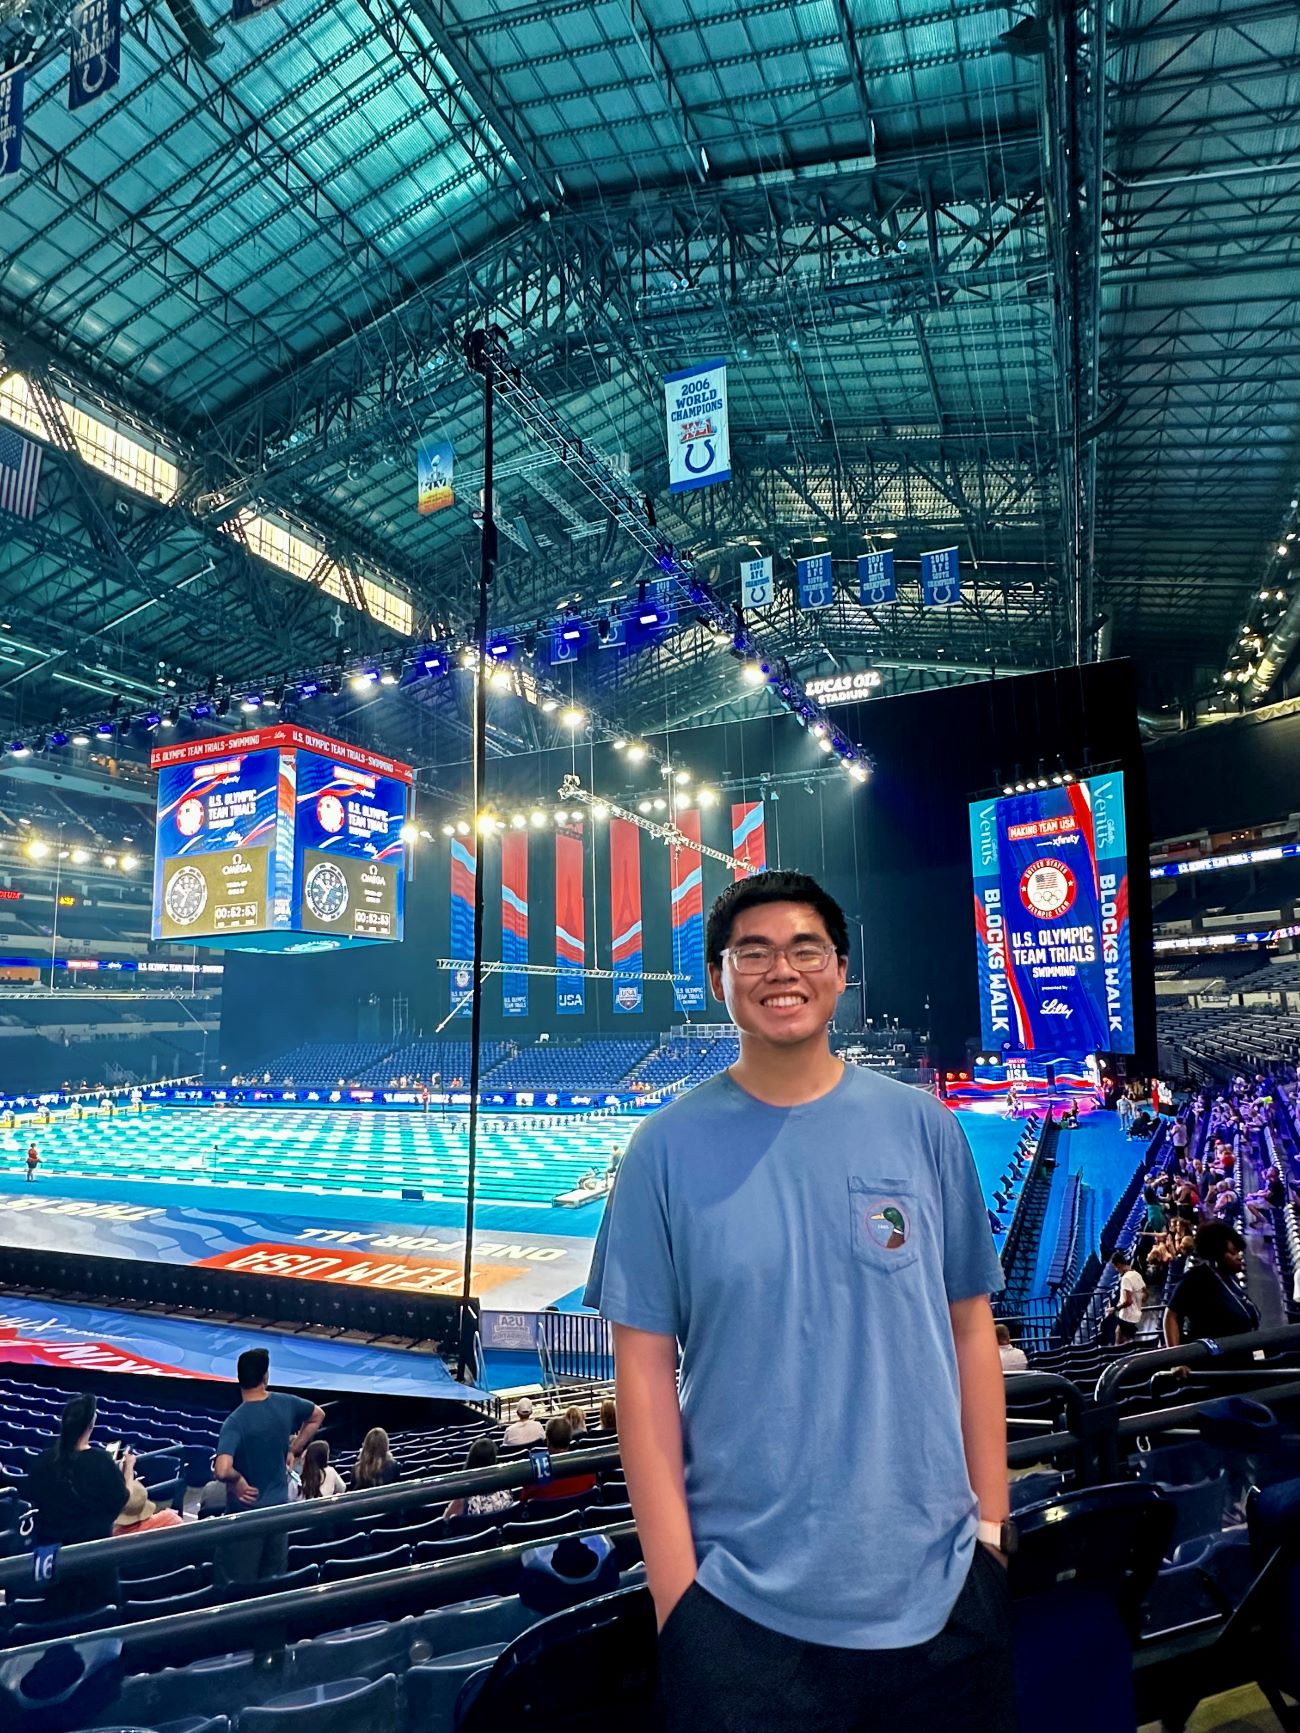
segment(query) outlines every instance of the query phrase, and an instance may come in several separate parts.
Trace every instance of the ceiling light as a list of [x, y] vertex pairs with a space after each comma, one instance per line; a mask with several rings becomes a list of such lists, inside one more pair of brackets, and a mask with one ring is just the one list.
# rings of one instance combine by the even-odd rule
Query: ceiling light
[[858, 782], [863, 783], [868, 779], [868, 772], [866, 766], [859, 762], [855, 762], [849, 765], [849, 773], [852, 778]]
[[701, 806], [712, 806], [717, 803], [718, 796], [716, 792], [709, 788], [702, 788], [698, 793], [698, 801]]
[[558, 707], [559, 702], [556, 698], [548, 696], [542, 700], [540, 708], [545, 714], [553, 713]]
[[521, 829], [526, 827], [527, 823], [526, 815], [521, 812], [515, 812], [511, 818], [511, 826], [516, 829]]
[[582, 725], [586, 719], [585, 712], [578, 706], [568, 706], [561, 712], [560, 720], [564, 726], [575, 729]]
[[49, 845], [39, 838], [34, 838], [26, 846], [26, 851], [29, 857], [34, 860], [41, 860], [49, 854]]
[[530, 814], [530, 822], [534, 828], [539, 828], [545, 825], [547, 820], [547, 816], [545, 812], [539, 809], [534, 809]]
[[662, 798], [656, 798], [651, 803], [653, 811], [662, 812], [667, 810], [667, 802]]
[[129, 853], [121, 856], [119, 865], [123, 871], [130, 872], [136, 869], [139, 864], [137, 857]]
[[597, 802], [592, 805], [591, 811], [593, 818], [600, 819], [606, 819], [609, 815], [609, 808], [604, 802]]
[[638, 811], [644, 815], [648, 815], [652, 810], [652, 802], [648, 799], [644, 799], [638, 803]]
[[754, 661], [747, 661], [742, 665], [741, 672], [742, 679], [751, 684], [756, 685], [763, 683], [766, 678], [766, 673], [760, 664]]
[[456, 834], [463, 837], [469, 834], [471, 827], [467, 821], [461, 820], [456, 823]]
[[419, 839], [419, 827], [413, 823], [407, 822], [402, 825], [400, 833], [402, 841], [408, 844], [413, 844]]
[[635, 741], [627, 749], [627, 756], [630, 762], [639, 763], [644, 761], [647, 755], [647, 749], [645, 745]]
[[71, 737], [72, 743], [77, 746], [85, 746], [90, 744], [90, 736], [83, 730], [78, 729]]
[[455, 827], [450, 823], [444, 823], [441, 827], [441, 834], [445, 837], [449, 838], [455, 835]]
[[691, 775], [689, 771], [684, 769], [676, 772], [674, 779], [678, 786], [686, 786], [691, 780]]
[[399, 676], [397, 672], [391, 668], [386, 668], [379, 677], [381, 685], [389, 686], [396, 685], [399, 680]]
[[825, 753], [830, 753], [832, 749], [831, 741], [824, 736], [818, 738], [817, 743], [819, 749]]
[[71, 852], [71, 860], [74, 865], [84, 865], [89, 861], [90, 857], [89, 851], [82, 847], [76, 847]]

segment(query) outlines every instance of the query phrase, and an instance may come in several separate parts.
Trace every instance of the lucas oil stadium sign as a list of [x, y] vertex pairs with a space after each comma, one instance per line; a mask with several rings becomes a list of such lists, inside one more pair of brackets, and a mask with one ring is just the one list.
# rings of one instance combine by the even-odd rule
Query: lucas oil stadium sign
[[848, 672], [832, 676], [814, 678], [805, 682], [805, 689], [809, 697], [826, 703], [849, 702], [864, 698], [881, 687], [883, 676], [877, 668], [853, 672]]

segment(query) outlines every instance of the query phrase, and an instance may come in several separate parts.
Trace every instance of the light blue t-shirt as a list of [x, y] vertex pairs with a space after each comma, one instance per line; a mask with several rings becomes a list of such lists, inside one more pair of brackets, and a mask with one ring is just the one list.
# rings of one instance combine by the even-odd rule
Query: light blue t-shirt
[[723, 1073], [657, 1112], [639, 1127], [622, 1161], [595, 1250], [585, 1301], [613, 1322], [678, 1337], [687, 1497], [702, 1586], [735, 1611], [768, 1628], [809, 1642], [858, 1649], [905, 1647], [930, 1640], [947, 1622], [972, 1560], [977, 1512], [965, 1461], [949, 1302], [998, 1291], [1004, 1285], [971, 1152], [955, 1118], [933, 1097], [863, 1069], [848, 1067], [835, 1089], [814, 1102], [787, 1109], [761, 1104]]

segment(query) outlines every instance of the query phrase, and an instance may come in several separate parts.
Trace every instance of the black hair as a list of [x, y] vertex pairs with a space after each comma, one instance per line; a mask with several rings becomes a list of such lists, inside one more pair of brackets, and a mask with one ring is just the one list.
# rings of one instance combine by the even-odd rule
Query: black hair
[[572, 1432], [569, 1421], [562, 1415], [551, 1418], [547, 1423], [544, 1435], [548, 1449], [553, 1452], [563, 1452], [571, 1449], [572, 1439]]
[[474, 1469], [495, 1465], [497, 1461], [497, 1449], [495, 1441], [489, 1437], [483, 1436], [473, 1440], [469, 1447], [466, 1462], [466, 1469]]
[[264, 1348], [252, 1348], [241, 1353], [237, 1362], [237, 1376], [241, 1391], [254, 1389], [265, 1383], [269, 1375], [269, 1351]]
[[79, 1440], [94, 1423], [97, 1412], [97, 1401], [94, 1394], [85, 1392], [71, 1398], [62, 1411], [58, 1444], [56, 1448], [59, 1466], [65, 1470], [71, 1467]]
[[1244, 1250], [1245, 1242], [1241, 1235], [1225, 1221], [1215, 1220], [1201, 1225], [1195, 1236], [1193, 1251], [1197, 1259], [1218, 1266], [1227, 1250], [1235, 1248]]
[[790, 871], [772, 870], [757, 873], [728, 885], [713, 904], [708, 916], [706, 934], [706, 955], [711, 966], [722, 967], [722, 951], [727, 947], [736, 917], [747, 909], [775, 902], [793, 902], [810, 906], [822, 920], [839, 959], [848, 959], [849, 949], [846, 918], [839, 904], [809, 875]]

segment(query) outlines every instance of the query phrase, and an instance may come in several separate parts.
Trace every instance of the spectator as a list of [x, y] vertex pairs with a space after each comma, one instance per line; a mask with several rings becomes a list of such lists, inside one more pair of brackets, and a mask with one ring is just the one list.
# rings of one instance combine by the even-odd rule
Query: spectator
[[1119, 1276], [1115, 1305], [1117, 1339], [1122, 1342], [1130, 1342], [1136, 1339], [1141, 1323], [1148, 1290], [1142, 1277], [1133, 1266], [1128, 1256], [1121, 1248], [1114, 1252], [1110, 1261]]
[[[494, 1515], [512, 1509], [515, 1504], [515, 1495], [508, 1487], [453, 1500], [448, 1506], [445, 1514], [448, 1519], [464, 1515], [475, 1516]], [[474, 1440], [469, 1447], [465, 1467], [468, 1471], [494, 1466], [497, 1462], [497, 1447], [494, 1440], [485, 1436]]]
[[[27, 1475], [23, 1495], [35, 1508], [34, 1542], [38, 1545], [69, 1545], [107, 1538], [127, 1502], [134, 1477], [134, 1454], [127, 1452], [119, 1465], [106, 1450], [90, 1444], [98, 1410], [95, 1396], [87, 1393], [72, 1398], [63, 1409], [58, 1443], [41, 1453]], [[52, 1581], [45, 1595], [45, 1613], [52, 1619], [113, 1603], [118, 1593], [115, 1570], [103, 1570]]]
[[608, 1396], [600, 1403], [599, 1418], [599, 1428], [602, 1433], [609, 1433], [613, 1434], [617, 1432], [617, 1406], [614, 1398]]
[[133, 1478], [129, 1485], [127, 1503], [113, 1525], [113, 1535], [131, 1534], [182, 1525], [184, 1517], [173, 1507], [159, 1507], [149, 1498], [142, 1482]]
[[[213, 1474], [226, 1483], [228, 1511], [277, 1506], [289, 1502], [288, 1465], [312, 1440], [325, 1419], [323, 1410], [306, 1399], [268, 1390], [269, 1353], [259, 1347], [240, 1354], [237, 1367], [241, 1402], [220, 1428]], [[216, 1560], [219, 1581], [253, 1581], [285, 1571], [287, 1563], [287, 1530], [274, 1534], [225, 1541]]]
[[1131, 1138], [1150, 1139], [1155, 1129], [1155, 1122], [1152, 1115], [1143, 1107], [1135, 1116], [1127, 1134]]
[[502, 1439], [503, 1448], [541, 1444], [545, 1438], [545, 1430], [539, 1421], [533, 1417], [533, 1405], [529, 1399], [521, 1397], [516, 1406], [516, 1419], [505, 1428]]
[[391, 1453], [388, 1433], [382, 1428], [370, 1428], [363, 1440], [352, 1470], [352, 1485], [354, 1489], [391, 1485], [400, 1479], [400, 1465]]
[[1194, 1241], [1195, 1264], [1184, 1274], [1171, 1296], [1164, 1318], [1165, 1341], [1173, 1348], [1191, 1340], [1220, 1338], [1257, 1330], [1260, 1313], [1239, 1285], [1244, 1263], [1245, 1242], [1237, 1231], [1224, 1222], [1210, 1222], [1199, 1228]]
[[1274, 1165], [1266, 1170], [1263, 1186], [1259, 1191], [1249, 1194], [1245, 1201], [1250, 1217], [1250, 1226], [1265, 1232], [1272, 1232], [1271, 1211], [1282, 1206], [1286, 1201], [1286, 1187], [1278, 1168]]
[[1173, 1123], [1170, 1132], [1170, 1141], [1175, 1154], [1175, 1159], [1181, 1158], [1187, 1150], [1189, 1139], [1189, 1133], [1186, 1121], [1182, 1118], [1176, 1118]]
[[[595, 1474], [577, 1474], [539, 1483], [528, 1484], [519, 1489], [520, 1502], [544, 1502], [548, 1500], [577, 1499], [594, 1490], [596, 1483]], [[564, 1453], [572, 1448], [572, 1435], [567, 1417], [557, 1415], [547, 1423], [545, 1434], [546, 1445], [552, 1455]]]
[[[338, 1496], [346, 1490], [342, 1477], [330, 1463], [328, 1441], [318, 1438], [308, 1444], [304, 1453], [299, 1480], [298, 1497], [305, 1500]], [[290, 1493], [292, 1499], [294, 1490], [291, 1481]]]
[[569, 1424], [571, 1437], [574, 1441], [587, 1433], [585, 1413], [575, 1405], [571, 1405], [566, 1409], [563, 1417]]
[[1028, 1360], [1024, 1350], [1013, 1344], [1009, 1327], [1003, 1323], [997, 1323], [995, 1331], [1003, 1373], [1028, 1370]]

